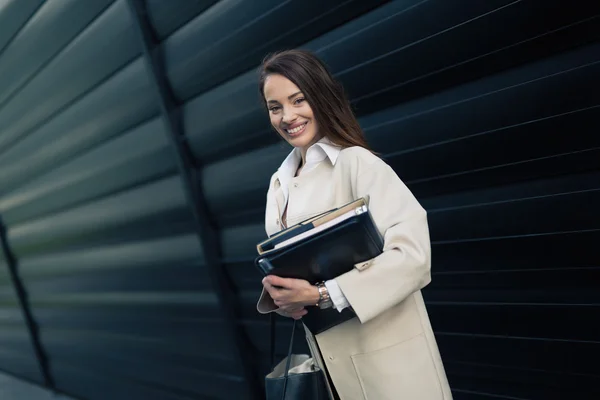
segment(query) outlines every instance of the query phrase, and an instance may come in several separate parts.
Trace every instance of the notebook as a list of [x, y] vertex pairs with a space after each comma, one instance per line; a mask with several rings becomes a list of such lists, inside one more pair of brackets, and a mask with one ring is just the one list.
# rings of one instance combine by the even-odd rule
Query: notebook
[[[255, 263], [262, 275], [275, 275], [286, 278], [304, 279], [313, 284], [335, 278], [352, 270], [356, 264], [370, 260], [382, 253], [384, 241], [373, 220], [368, 207], [368, 198], [362, 198], [339, 208], [327, 212], [302, 222], [258, 244], [257, 249], [259, 254]], [[317, 334], [355, 316], [351, 309], [341, 313], [333, 309], [322, 310], [317, 307], [310, 307], [308, 314], [302, 320], [313, 334]]]
[[[331, 221], [335, 219], [335, 223], [340, 222], [339, 218], [343, 216], [345, 218], [357, 209], [362, 209], [368, 206], [369, 197], [364, 197], [338, 208], [333, 209], [308, 219], [286, 229], [281, 231], [262, 242], [257, 245], [257, 251], [259, 255], [263, 254], [273, 249], [283, 247], [288, 244], [293, 243], [303, 238], [319, 232], [331, 226]], [[287, 241], [292, 238], [296, 238], [291, 242]]]

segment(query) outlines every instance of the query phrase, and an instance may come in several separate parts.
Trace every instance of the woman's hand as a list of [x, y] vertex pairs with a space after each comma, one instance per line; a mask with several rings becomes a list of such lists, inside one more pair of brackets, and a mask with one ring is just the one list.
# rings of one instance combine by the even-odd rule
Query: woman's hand
[[270, 295], [274, 302], [279, 308], [278, 312], [282, 315], [296, 319], [296, 320], [307, 314], [306, 306], [318, 304], [320, 298], [318, 288], [305, 280], [285, 278], [269, 275], [263, 279], [263, 285]]

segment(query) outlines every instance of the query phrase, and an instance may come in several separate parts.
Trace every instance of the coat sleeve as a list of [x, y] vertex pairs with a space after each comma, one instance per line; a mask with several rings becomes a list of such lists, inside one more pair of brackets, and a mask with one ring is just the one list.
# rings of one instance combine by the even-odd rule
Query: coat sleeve
[[384, 161], [379, 160], [364, 168], [351, 179], [354, 198], [369, 196], [369, 207], [377, 227], [384, 237], [384, 251], [376, 258], [336, 278], [338, 284], [362, 323], [367, 322], [390, 308], [400, 303], [410, 295], [424, 287], [431, 281], [431, 250], [426, 211], [392, 169]]

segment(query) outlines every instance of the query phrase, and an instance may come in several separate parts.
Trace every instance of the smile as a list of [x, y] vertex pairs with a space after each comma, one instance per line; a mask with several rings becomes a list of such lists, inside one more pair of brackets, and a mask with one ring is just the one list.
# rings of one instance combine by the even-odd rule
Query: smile
[[305, 129], [306, 126], [308, 122], [305, 122], [305, 123], [292, 129], [286, 129], [286, 132], [291, 136], [297, 136], [301, 134]]

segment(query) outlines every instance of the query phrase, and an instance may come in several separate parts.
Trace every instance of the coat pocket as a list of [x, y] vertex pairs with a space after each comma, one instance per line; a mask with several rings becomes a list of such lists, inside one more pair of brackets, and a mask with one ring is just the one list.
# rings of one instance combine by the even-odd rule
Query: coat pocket
[[442, 400], [443, 396], [433, 359], [430, 353], [428, 343], [423, 333], [410, 339], [386, 348], [367, 353], [351, 356], [366, 400], [395, 400], [399, 399], [422, 400]]

